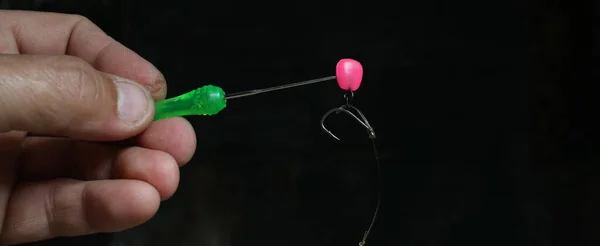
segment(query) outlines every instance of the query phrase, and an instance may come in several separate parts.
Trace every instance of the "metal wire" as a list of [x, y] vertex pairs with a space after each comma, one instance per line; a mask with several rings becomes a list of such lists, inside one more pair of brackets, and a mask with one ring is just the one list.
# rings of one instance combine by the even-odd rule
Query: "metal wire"
[[251, 90], [229, 94], [226, 95], [225, 98], [227, 100], [249, 96], [274, 91], [301, 86], [333, 80], [337, 78], [336, 76], [330, 76], [326, 77], [315, 79], [304, 81], [288, 84], [271, 87], [267, 88]]

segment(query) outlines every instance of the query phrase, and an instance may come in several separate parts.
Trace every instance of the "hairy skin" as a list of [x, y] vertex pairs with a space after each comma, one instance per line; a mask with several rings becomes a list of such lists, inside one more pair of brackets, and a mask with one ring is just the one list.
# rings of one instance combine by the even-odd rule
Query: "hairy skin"
[[[151, 64], [107, 35], [86, 18], [74, 15], [20, 11], [0, 11], [0, 205], [0, 245], [11, 245], [42, 240], [60, 236], [72, 236], [125, 230], [145, 222], [155, 214], [161, 202], [175, 194], [179, 180], [179, 167], [187, 163], [194, 153], [196, 145], [195, 133], [190, 124], [180, 117], [153, 122], [153, 100], [163, 100], [166, 94], [166, 82], [160, 72]], [[124, 120], [119, 113], [121, 100], [117, 88], [123, 84], [139, 89], [146, 95], [144, 115], [132, 120]], [[48, 136], [64, 136], [63, 138], [41, 137], [26, 137], [27, 132]]]

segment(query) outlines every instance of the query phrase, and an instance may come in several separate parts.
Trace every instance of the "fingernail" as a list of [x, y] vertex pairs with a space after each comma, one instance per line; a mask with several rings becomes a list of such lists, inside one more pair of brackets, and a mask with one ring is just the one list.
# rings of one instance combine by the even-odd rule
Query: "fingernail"
[[131, 124], [135, 124], [146, 116], [148, 109], [148, 95], [141, 87], [129, 82], [117, 81], [116, 85], [118, 93], [118, 114], [120, 119]]

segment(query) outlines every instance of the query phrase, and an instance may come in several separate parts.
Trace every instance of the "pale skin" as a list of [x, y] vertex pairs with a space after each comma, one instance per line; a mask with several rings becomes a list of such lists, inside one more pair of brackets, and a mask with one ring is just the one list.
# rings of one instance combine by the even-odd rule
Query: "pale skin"
[[[0, 11], [0, 245], [10, 245], [42, 240], [60, 236], [73, 236], [104, 232], [121, 231], [144, 223], [156, 213], [161, 202], [175, 194], [179, 180], [179, 168], [190, 160], [196, 148], [196, 138], [192, 126], [181, 117], [152, 122], [154, 112], [153, 101], [166, 98], [166, 80], [154, 66], [132, 51], [109, 37], [90, 21], [81, 16], [47, 13], [16, 11]], [[63, 136], [68, 138], [26, 137], [26, 132], [48, 136]]]

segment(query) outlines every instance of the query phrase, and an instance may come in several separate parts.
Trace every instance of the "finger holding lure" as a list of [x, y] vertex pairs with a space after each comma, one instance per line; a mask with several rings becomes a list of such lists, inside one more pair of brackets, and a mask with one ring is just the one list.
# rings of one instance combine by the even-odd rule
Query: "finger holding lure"
[[[337, 140], [341, 140], [325, 127], [324, 122], [330, 115], [334, 114], [344, 113], [350, 116], [366, 129], [372, 142], [373, 149], [376, 163], [378, 187], [377, 203], [370, 224], [364, 234], [358, 246], [364, 246], [377, 217], [381, 201], [381, 180], [380, 167], [378, 153], [375, 143], [375, 132], [362, 112], [350, 103], [354, 97], [354, 92], [359, 89], [362, 81], [363, 73], [363, 67], [358, 61], [351, 59], [342, 59], [337, 63], [335, 76], [331, 76], [272, 87], [252, 90], [229, 94], [226, 94], [220, 87], [212, 85], [206, 85], [197, 89], [175, 97], [160, 101], [155, 102], [155, 112], [154, 121], [173, 117], [199, 115], [209, 116], [217, 114], [225, 108], [228, 100], [250, 96], [285, 89], [329, 81], [336, 79], [339, 87], [347, 93], [344, 96], [345, 104], [330, 110], [324, 114], [321, 120], [321, 127], [328, 135]], [[50, 136], [28, 133], [27, 137]]]

